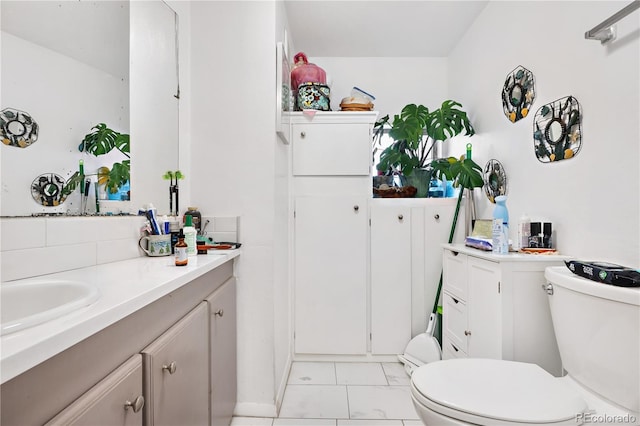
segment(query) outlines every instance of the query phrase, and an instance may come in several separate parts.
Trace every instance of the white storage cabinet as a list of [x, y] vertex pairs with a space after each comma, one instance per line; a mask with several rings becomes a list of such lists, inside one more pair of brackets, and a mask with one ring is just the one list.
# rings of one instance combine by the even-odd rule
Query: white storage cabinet
[[368, 349], [368, 207], [371, 190], [370, 174], [372, 129], [378, 113], [318, 112], [312, 117], [297, 113], [292, 113], [292, 160], [294, 207], [294, 350], [296, 354], [341, 355], [365, 355]]
[[563, 256], [541, 256], [521, 254], [496, 255], [460, 245], [445, 245], [443, 257], [444, 276], [443, 289], [443, 359], [462, 357], [472, 357], [501, 359], [535, 363], [557, 377], [562, 374], [561, 363], [554, 332], [546, 293], [542, 288], [545, 283], [544, 273], [545, 267], [563, 265]]

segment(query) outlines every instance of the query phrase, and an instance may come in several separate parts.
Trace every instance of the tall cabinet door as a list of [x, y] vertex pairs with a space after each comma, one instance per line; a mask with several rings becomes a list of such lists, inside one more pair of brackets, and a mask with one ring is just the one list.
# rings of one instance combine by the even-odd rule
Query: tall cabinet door
[[211, 295], [206, 300], [209, 305], [210, 325], [210, 351], [211, 357], [210, 362], [211, 426], [225, 426], [230, 424], [236, 402], [237, 395], [236, 326], [236, 285], [235, 278], [231, 278]]
[[206, 302], [203, 302], [142, 351], [145, 383], [145, 400], [144, 421], [145, 425], [162, 426], [189, 425], [200, 426], [209, 424], [209, 391], [208, 311]]
[[502, 359], [502, 312], [500, 280], [500, 266], [496, 263], [468, 256], [467, 270], [468, 280], [468, 335], [467, 344], [469, 357]]
[[368, 215], [367, 198], [363, 196], [343, 196], [339, 197], [298, 197], [295, 201], [295, 321], [295, 352], [306, 354], [365, 354], [367, 350], [367, 257]]
[[412, 312], [411, 299], [412, 288], [411, 271], [411, 206], [371, 204], [371, 353], [376, 354], [401, 354], [411, 338], [411, 316]]

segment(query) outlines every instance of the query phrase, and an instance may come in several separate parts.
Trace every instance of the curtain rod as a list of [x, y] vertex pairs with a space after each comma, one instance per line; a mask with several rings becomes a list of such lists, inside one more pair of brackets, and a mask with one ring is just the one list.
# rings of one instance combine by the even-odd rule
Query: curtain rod
[[640, 7], [640, 0], [634, 0], [634, 1], [607, 19], [590, 30], [585, 33], [585, 39], [598, 40], [603, 44], [614, 39], [616, 34], [613, 25], [617, 22], [631, 13]]

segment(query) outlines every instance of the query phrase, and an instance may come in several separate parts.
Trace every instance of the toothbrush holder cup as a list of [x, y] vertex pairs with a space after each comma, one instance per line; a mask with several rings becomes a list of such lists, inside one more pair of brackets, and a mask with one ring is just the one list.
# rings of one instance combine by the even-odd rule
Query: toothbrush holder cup
[[139, 241], [139, 246], [147, 255], [152, 257], [163, 256], [167, 256], [171, 254], [171, 234], [164, 234], [162, 235], [150, 235], [141, 237]]

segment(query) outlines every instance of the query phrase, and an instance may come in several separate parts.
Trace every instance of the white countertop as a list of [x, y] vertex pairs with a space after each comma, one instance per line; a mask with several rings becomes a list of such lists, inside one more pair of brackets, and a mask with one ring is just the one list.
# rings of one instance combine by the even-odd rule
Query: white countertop
[[175, 267], [173, 256], [161, 257], [143, 257], [89, 267], [21, 280], [18, 282], [27, 282], [46, 278], [89, 282], [95, 285], [100, 293], [100, 298], [93, 304], [39, 325], [2, 336], [0, 340], [0, 384], [5, 382], [65, 350], [202, 275], [240, 255], [240, 250], [230, 250], [221, 253], [193, 256], [189, 257], [189, 264], [184, 267]]
[[559, 254], [539, 254], [515, 252], [511, 252], [507, 254], [495, 254], [490, 251], [486, 251], [467, 246], [463, 244], [444, 244], [442, 248], [449, 250], [496, 262], [520, 262], [524, 261], [539, 262], [548, 262], [561, 261], [571, 259], [571, 257]]

